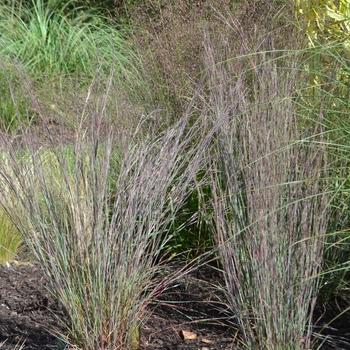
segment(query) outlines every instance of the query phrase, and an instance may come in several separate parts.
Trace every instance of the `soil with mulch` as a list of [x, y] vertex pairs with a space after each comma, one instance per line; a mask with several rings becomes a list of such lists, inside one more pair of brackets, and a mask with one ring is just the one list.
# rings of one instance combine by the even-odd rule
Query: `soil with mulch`
[[[154, 310], [149, 318], [143, 324], [141, 330], [141, 349], [170, 350], [180, 349], [197, 350], [240, 349], [237, 343], [238, 333], [233, 323], [225, 312], [224, 295], [214, 286], [222, 283], [221, 274], [216, 270], [206, 266], [177, 281], [175, 285], [164, 293], [154, 306]], [[47, 283], [40, 270], [35, 264], [24, 264], [18, 266], [12, 263], [11, 267], [0, 266], [0, 342], [7, 340], [2, 349], [13, 348], [13, 344], [23, 342], [26, 350], [58, 350], [64, 348], [54, 335], [53, 330], [64, 332], [59, 321], [66, 318], [65, 310], [50, 294], [46, 289]], [[319, 349], [350, 349], [350, 313], [347, 312], [330, 326], [321, 331], [323, 335], [328, 337]], [[318, 307], [315, 317], [316, 323], [320, 329], [334, 316], [335, 304], [331, 303], [328, 308]]]

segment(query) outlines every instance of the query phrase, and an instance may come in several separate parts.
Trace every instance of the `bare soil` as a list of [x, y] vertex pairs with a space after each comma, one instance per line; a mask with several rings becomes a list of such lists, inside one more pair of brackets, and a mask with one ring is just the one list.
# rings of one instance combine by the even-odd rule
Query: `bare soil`
[[[154, 310], [149, 318], [142, 324], [141, 333], [141, 349], [170, 350], [180, 349], [197, 350], [240, 349], [237, 342], [239, 335], [233, 323], [225, 313], [224, 295], [213, 286], [223, 282], [218, 271], [208, 267], [200, 269], [179, 281], [163, 295], [153, 306]], [[65, 319], [66, 315], [62, 306], [50, 294], [47, 289], [47, 283], [40, 270], [35, 264], [26, 264], [17, 266], [13, 264], [13, 268], [0, 266], [0, 342], [7, 340], [3, 350], [20, 341], [25, 342], [25, 350], [59, 350], [64, 348], [59, 343], [53, 332], [58, 331], [65, 333], [59, 321]], [[345, 312], [331, 327], [326, 327], [321, 333], [329, 336], [319, 349], [350, 349], [350, 312]], [[348, 306], [338, 300], [323, 306], [319, 306], [315, 315], [315, 332], [319, 332], [329, 320], [339, 313], [339, 309]], [[187, 332], [192, 332], [196, 339], [186, 339]]]

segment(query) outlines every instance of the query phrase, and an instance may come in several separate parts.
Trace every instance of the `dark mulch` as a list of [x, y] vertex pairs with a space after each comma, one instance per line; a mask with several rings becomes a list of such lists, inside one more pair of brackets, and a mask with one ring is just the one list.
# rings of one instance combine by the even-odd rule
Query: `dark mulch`
[[[194, 273], [177, 281], [175, 285], [164, 293], [161, 299], [155, 302], [153, 314], [142, 324], [141, 337], [141, 348], [146, 350], [155, 349], [173, 350], [178, 349], [196, 350], [239, 349], [237, 343], [232, 341], [237, 338], [237, 331], [224, 312], [224, 295], [212, 286], [221, 283], [220, 275], [216, 270], [209, 268], [201, 268]], [[59, 325], [58, 319], [65, 319], [65, 313], [61, 305], [51, 297], [45, 287], [46, 282], [37, 266], [32, 264], [26, 264], [19, 266], [14, 265], [14, 270], [4, 267], [0, 267], [0, 342], [6, 340], [8, 345], [24, 341], [26, 350], [57, 350], [59, 346], [56, 338], [50, 331], [57, 330], [65, 331]], [[330, 338], [319, 349], [350, 349], [350, 313], [347, 312], [331, 326], [323, 330], [323, 334]], [[319, 306], [315, 318], [319, 327], [323, 327], [327, 319], [333, 318], [335, 312], [340, 313], [333, 302], [324, 309]], [[184, 331], [192, 332], [198, 337], [194, 340], [187, 340], [183, 338]]]
[[0, 267], [0, 341], [8, 340], [6, 344], [15, 344], [21, 341], [25, 341], [25, 349], [57, 349], [55, 337], [49, 334], [48, 330], [58, 328], [58, 318], [64, 318], [64, 311], [60, 304], [54, 300], [45, 288], [45, 281], [39, 269], [31, 264], [26, 264], [14, 269], [15, 271], [6, 267]]

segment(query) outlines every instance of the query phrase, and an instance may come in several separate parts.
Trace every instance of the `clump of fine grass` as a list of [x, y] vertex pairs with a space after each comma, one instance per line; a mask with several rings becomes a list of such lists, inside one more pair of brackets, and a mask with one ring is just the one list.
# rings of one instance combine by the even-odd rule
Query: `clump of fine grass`
[[[98, 9], [89, 7], [77, 6], [74, 1], [63, 2], [56, 0], [51, 1], [35, 0], [21, 2], [12, 1], [0, 4], [0, 54], [7, 67], [0, 67], [0, 91], [3, 97], [3, 102], [0, 108], [0, 127], [13, 130], [17, 127], [20, 112], [22, 122], [38, 118], [37, 108], [26, 98], [31, 94], [23, 90], [23, 96], [19, 96], [20, 87], [26, 86], [26, 77], [17, 73], [24, 70], [31, 76], [32, 89], [35, 89], [42, 108], [46, 103], [46, 114], [51, 113], [51, 120], [54, 124], [58, 125], [75, 123], [72, 113], [85, 104], [82, 100], [83, 91], [87, 89], [88, 84], [98, 71], [102, 79], [107, 79], [111, 66], [115, 69], [114, 80], [119, 83], [114, 85], [118, 97], [118, 105], [126, 102], [128, 110], [132, 108], [129, 103], [132, 99], [136, 103], [137, 87], [140, 83], [139, 68], [139, 59], [129, 40], [130, 33], [126, 27], [118, 26], [111, 20], [101, 15]], [[97, 90], [92, 95], [99, 97], [104, 93]], [[9, 73], [14, 74], [16, 79], [10, 79]], [[111, 114], [118, 115], [115, 109]], [[108, 105], [115, 106], [115, 101]]]
[[[257, 3], [246, 0], [215, 0], [217, 1], [204, 0], [195, 3], [191, 0], [174, 1], [162, 0], [149, 0], [147, 1], [127, 1], [123, 3], [124, 7], [122, 11], [126, 14], [133, 26], [136, 45], [142, 52], [142, 60], [146, 69], [143, 75], [151, 89], [144, 89], [143, 94], [147, 93], [151, 103], [151, 108], [158, 109], [163, 117], [173, 118], [182, 113], [197, 86], [200, 82], [204, 71], [203, 58], [205, 54], [203, 47], [203, 29], [205, 28], [213, 34], [221, 34], [216, 44], [225, 50], [236, 45], [238, 37], [228, 30], [226, 23], [221, 19], [222, 15], [232, 14], [235, 18], [240, 20], [245, 31], [254, 32], [256, 23], [269, 22], [270, 27], [279, 25], [281, 21], [276, 15], [272, 21], [266, 21], [267, 13], [280, 13], [282, 8], [288, 5], [273, 1], [261, 1]], [[203, 107], [199, 105], [199, 110]]]
[[46, 73], [60, 75], [70, 73], [86, 73], [91, 79], [97, 67], [105, 67], [108, 73], [111, 62], [118, 69], [118, 73], [123, 74], [123, 79], [129, 77], [132, 63], [131, 51], [126, 48], [125, 41], [121, 32], [119, 31], [94, 9], [80, 6], [74, 6], [73, 1], [68, 1], [63, 6], [61, 1], [54, 1], [32, 0], [24, 3], [2, 4], [0, 8], [0, 53], [5, 57], [18, 61], [30, 72], [38, 73], [42, 75]]
[[[171, 277], [158, 274], [159, 281], [154, 274], [160, 270], [161, 253], [166, 242], [163, 238], [165, 229], [169, 227], [174, 214], [183, 203], [190, 190], [191, 179], [196, 172], [204, 140], [194, 146], [193, 141], [201, 131], [202, 127], [199, 121], [189, 126], [189, 113], [169, 129], [151, 139], [140, 137], [138, 132], [133, 133], [104, 124], [106, 108], [104, 99], [98, 107], [87, 104], [73, 147], [73, 158], [66, 155], [63, 147], [52, 147], [47, 151], [41, 151], [30, 133], [23, 136], [23, 146], [29, 156], [18, 158], [18, 151], [14, 148], [4, 149], [10, 161], [12, 177], [6, 169], [1, 169], [0, 175], [15, 200], [16, 210], [9, 213], [51, 282], [52, 291], [66, 308], [69, 316], [67, 341], [85, 349], [136, 349], [139, 345], [139, 325], [147, 314], [146, 307], [152, 295], [159, 294]], [[26, 217], [24, 226], [21, 217]], [[51, 161], [47, 161], [49, 151]], [[23, 172], [28, 174], [24, 179]], [[24, 154], [21, 148], [19, 154]]]
[[243, 342], [248, 349], [310, 349], [312, 328], [311, 319], [320, 285], [319, 274], [323, 259], [323, 243], [327, 228], [327, 197], [322, 179], [325, 174], [325, 150], [317, 129], [308, 137], [302, 138], [292, 98], [296, 85], [297, 68], [293, 60], [280, 62], [271, 54], [261, 52], [253, 55], [244, 55], [231, 60], [222, 61], [209, 42], [207, 50], [210, 91], [210, 113], [217, 128], [217, 143], [212, 156], [212, 168], [213, 222], [218, 251], [223, 267], [230, 307], [240, 326]]

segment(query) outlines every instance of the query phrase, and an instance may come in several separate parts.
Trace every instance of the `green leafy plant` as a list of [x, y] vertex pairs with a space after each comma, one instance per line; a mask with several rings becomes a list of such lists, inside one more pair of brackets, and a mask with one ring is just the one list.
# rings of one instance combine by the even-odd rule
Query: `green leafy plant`
[[350, 29], [350, 2], [346, 0], [335, 1], [331, 0], [313, 0], [309, 1], [305, 0], [294, 0], [296, 6], [297, 16], [302, 15], [303, 26], [306, 31], [308, 42], [311, 46], [316, 46], [320, 40], [331, 42], [337, 41], [338, 42], [343, 42], [344, 46], [347, 47], [349, 39]]
[[[323, 95], [324, 115], [324, 124], [328, 131], [330, 141], [327, 148], [330, 161], [329, 182], [332, 190], [330, 219], [328, 227], [328, 235], [325, 250], [323, 274], [323, 283], [320, 295], [320, 299], [324, 302], [326, 302], [337, 296], [347, 298], [350, 279], [349, 269], [350, 253], [349, 244], [350, 240], [349, 223], [350, 214], [349, 209], [349, 203], [350, 199], [349, 194], [350, 179], [349, 158], [349, 129], [347, 125], [348, 107], [348, 101], [339, 96], [339, 90], [335, 88], [332, 92], [326, 93], [323, 88], [319, 93]], [[347, 60], [339, 60], [346, 70], [347, 68]], [[342, 85], [341, 80], [337, 84]], [[336, 87], [335, 81], [333, 86]]]
[[[0, 193], [2, 205], [0, 209], [0, 263], [3, 264], [15, 259], [17, 260], [24, 257], [23, 253], [24, 253], [23, 239], [20, 231], [11, 219], [16, 209], [16, 202], [20, 196], [21, 197], [19, 184], [15, 181], [10, 184], [4, 179], [0, 179], [1, 195]], [[7, 172], [8, 176], [13, 176], [13, 170], [5, 153], [6, 152], [1, 151], [0, 155], [1, 167], [2, 171]], [[17, 198], [11, 196], [12, 187], [16, 187], [18, 194]], [[25, 219], [23, 216], [21, 220], [24, 228], [25, 224]], [[28, 174], [23, 172], [22, 174], [25, 178]]]
[[[336, 86], [339, 97], [346, 98], [348, 95], [349, 71], [341, 63], [343, 58], [339, 60], [336, 58], [339, 54], [347, 59], [349, 58], [350, 38], [350, 2], [347, 0], [334, 1], [316, 0], [309, 1], [305, 0], [294, 0], [296, 11], [297, 23], [301, 29], [305, 32], [305, 39], [304, 48], [308, 47], [312, 49], [309, 53], [308, 65], [307, 69], [309, 72], [312, 95], [315, 95], [319, 100], [319, 94], [316, 95], [320, 88], [328, 90], [332, 89]], [[331, 78], [332, 82], [328, 81], [330, 77], [329, 72], [330, 70], [335, 73]], [[332, 54], [332, 50], [337, 52]], [[317, 85], [318, 89], [314, 89]]]

